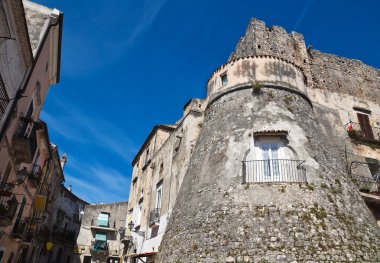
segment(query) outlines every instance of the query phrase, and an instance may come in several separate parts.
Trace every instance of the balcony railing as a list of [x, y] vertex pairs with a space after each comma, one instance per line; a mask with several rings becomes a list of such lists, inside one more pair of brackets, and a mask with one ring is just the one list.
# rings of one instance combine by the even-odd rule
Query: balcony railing
[[14, 225], [11, 235], [16, 238], [22, 239], [26, 239], [27, 238], [31, 222], [29, 218], [17, 218]]
[[32, 169], [28, 178], [28, 179], [34, 183], [36, 187], [38, 187], [41, 181], [42, 175], [42, 171], [40, 166], [38, 165], [34, 165]]
[[24, 162], [29, 163], [32, 161], [34, 154], [37, 148], [36, 131], [36, 125], [32, 120], [25, 118], [21, 118], [16, 132], [15, 133], [12, 140], [12, 152], [15, 159], [16, 163]]
[[274, 182], [278, 183], [283, 182], [306, 182], [306, 169], [301, 165], [305, 162], [301, 160], [270, 159], [266, 160], [257, 160], [243, 161], [243, 183], [265, 183]]
[[128, 235], [124, 236], [121, 240], [121, 242], [125, 244], [132, 243], [133, 243], [133, 237], [131, 235]]
[[116, 220], [115, 219], [112, 223], [111, 220], [106, 221], [101, 220], [97, 220], [99, 219], [97, 218], [91, 220], [91, 228], [97, 228], [110, 231], [114, 231], [115, 229], [116, 224]]
[[53, 229], [52, 233], [54, 237], [60, 240], [65, 241], [71, 242], [75, 242], [75, 241], [77, 237], [77, 232], [76, 234], [75, 230], [69, 230], [62, 228], [54, 226]]
[[350, 165], [348, 170], [348, 174], [352, 180], [356, 185], [361, 192], [369, 192], [378, 195], [380, 194], [380, 161], [373, 159], [371, 161], [367, 160], [368, 161], [360, 161], [356, 160], [352, 161]]
[[33, 165], [33, 167], [28, 169], [29, 168], [24, 167], [18, 170], [17, 175], [18, 173], [18, 177], [17, 181], [20, 183], [24, 181], [26, 177], [27, 177], [29, 181], [33, 183], [36, 188], [39, 186], [42, 178], [42, 171], [39, 165]]
[[152, 209], [154, 210], [150, 212], [149, 223], [150, 226], [155, 224], [159, 222], [160, 220], [160, 208], [154, 208], [156, 209]]
[[18, 205], [17, 199], [13, 196], [12, 197], [4, 198], [0, 199], [0, 227], [6, 227], [12, 224], [12, 222], [15, 216]]
[[10, 196], [12, 195], [13, 187], [14, 189], [14, 184], [8, 183], [0, 183], [0, 196]]
[[352, 122], [348, 124], [347, 125], [347, 130], [348, 134], [351, 138], [371, 141], [380, 142], [380, 128], [368, 125], [361, 124], [359, 123]]

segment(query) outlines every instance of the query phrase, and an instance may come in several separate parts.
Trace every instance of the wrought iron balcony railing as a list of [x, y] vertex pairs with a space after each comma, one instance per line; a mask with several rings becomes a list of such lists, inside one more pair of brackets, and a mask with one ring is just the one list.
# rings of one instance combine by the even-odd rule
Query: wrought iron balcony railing
[[19, 163], [23, 162], [30, 163], [32, 160], [37, 148], [36, 124], [33, 120], [26, 118], [21, 118], [17, 129], [13, 137], [12, 142], [12, 152], [16, 162]]
[[42, 178], [42, 171], [40, 166], [38, 165], [33, 165], [33, 167], [29, 169], [25, 167], [21, 168], [17, 173], [18, 177], [17, 181], [19, 182], [17, 183], [22, 183], [25, 179], [27, 177], [29, 181], [33, 183], [36, 188], [39, 186]]
[[17, 199], [13, 196], [9, 197], [0, 199], [0, 227], [6, 227], [12, 224], [12, 222], [15, 216], [18, 205]]
[[14, 184], [8, 183], [0, 183], [0, 196], [10, 196], [12, 195], [13, 187], [14, 189]]
[[149, 224], [150, 226], [155, 224], [159, 222], [160, 222], [160, 208], [157, 208], [153, 209], [150, 213], [149, 220]]
[[257, 160], [243, 161], [243, 183], [253, 183], [286, 182], [306, 182], [306, 169], [301, 165], [305, 162], [301, 160], [272, 159], [266, 160]]
[[14, 225], [11, 235], [16, 238], [22, 239], [26, 239], [27, 238], [31, 222], [29, 218], [17, 218]]
[[28, 178], [31, 181], [33, 181], [36, 187], [40, 184], [42, 176], [42, 171], [40, 166], [38, 165], [34, 165], [32, 169]]
[[75, 230], [69, 230], [62, 228], [57, 227], [53, 227], [52, 235], [56, 238], [63, 241], [73, 242], [76, 240], [77, 236], [77, 234]]
[[373, 141], [380, 142], [380, 128], [378, 127], [363, 124], [352, 122], [347, 124], [347, 130], [348, 134], [351, 138], [358, 139]]

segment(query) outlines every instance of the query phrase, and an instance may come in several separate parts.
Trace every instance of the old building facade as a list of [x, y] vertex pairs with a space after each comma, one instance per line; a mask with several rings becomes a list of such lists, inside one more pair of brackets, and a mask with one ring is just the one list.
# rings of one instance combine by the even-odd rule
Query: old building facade
[[174, 125], [163, 125], [155, 127], [134, 159], [127, 223], [130, 227], [126, 259], [130, 262], [211, 262], [284, 262], [329, 261], [380, 262], [379, 245], [380, 230], [378, 226], [380, 206], [379, 198], [380, 122], [380, 71], [359, 61], [328, 54], [306, 47], [303, 36], [297, 33], [287, 33], [283, 28], [276, 26], [269, 28], [261, 21], [252, 18], [245, 34], [228, 60], [212, 74], [207, 84], [207, 98], [195, 99], [185, 106], [185, 115]]
[[183, 116], [175, 125], [158, 125], [153, 129], [133, 161], [133, 166], [132, 183], [130, 191], [128, 224], [133, 223], [133, 231], [129, 231], [129, 226], [127, 234], [129, 238], [127, 253], [124, 258], [130, 262], [133, 262], [141, 259], [147, 262], [154, 260], [167, 225], [168, 218], [175, 204], [176, 198], [186, 172], [190, 156], [198, 139], [199, 133], [202, 126], [203, 117], [203, 113], [205, 106], [204, 100], [194, 99], [188, 102], [184, 107]]
[[124, 249], [124, 245], [122, 241], [125, 237], [126, 229], [126, 223], [125, 221], [127, 216], [128, 202], [118, 202], [116, 203], [102, 204], [86, 205], [84, 211], [81, 222], [80, 231], [77, 240], [77, 251], [79, 258], [72, 262], [89, 263], [98, 262], [117, 263], [121, 263]]
[[[50, 144], [47, 132], [44, 138], [46, 143], [51, 146], [43, 153], [48, 155], [42, 169], [43, 171], [43, 177], [34, 199], [34, 213], [32, 219], [34, 222], [29, 252], [27, 256], [27, 262], [35, 263], [60, 262], [70, 263], [79, 261], [79, 256], [77, 252], [77, 246], [76, 242], [79, 232], [84, 209], [84, 206], [89, 204], [73, 194], [72, 187], [67, 188], [63, 185], [65, 180], [63, 170], [65, 164], [67, 160], [65, 155], [60, 159], [57, 146]], [[50, 243], [50, 249], [47, 248]]]
[[[37, 222], [35, 216], [38, 210], [35, 206], [37, 195], [45, 172], [42, 168], [47, 160], [42, 152], [47, 150], [51, 146], [43, 141], [45, 124], [38, 119], [49, 88], [59, 81], [60, 51], [63, 14], [57, 10], [46, 8], [28, 1], [10, 1], [2, 0], [0, 5], [1, 21], [1, 36], [0, 40], [2, 56], [1, 63], [1, 110], [0, 133], [0, 176], [1, 180], [0, 189], [0, 260], [7, 262], [26, 262], [30, 249], [30, 245]], [[37, 199], [46, 201], [46, 197], [39, 195]]]

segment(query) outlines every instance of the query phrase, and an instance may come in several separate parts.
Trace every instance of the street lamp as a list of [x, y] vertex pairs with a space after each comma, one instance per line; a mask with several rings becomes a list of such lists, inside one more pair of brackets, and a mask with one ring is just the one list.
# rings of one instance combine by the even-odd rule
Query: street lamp
[[134, 229], [134, 225], [133, 221], [130, 221], [130, 223], [128, 225], [129, 230], [132, 232], [134, 232], [143, 237], [145, 234], [145, 232], [143, 231], [137, 231]]

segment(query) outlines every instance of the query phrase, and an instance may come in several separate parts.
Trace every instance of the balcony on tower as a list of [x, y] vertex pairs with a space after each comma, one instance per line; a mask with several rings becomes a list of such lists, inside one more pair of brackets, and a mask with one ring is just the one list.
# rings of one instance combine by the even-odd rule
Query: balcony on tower
[[271, 159], [267, 159], [263, 160], [251, 160], [243, 161], [243, 177], [244, 183], [260, 183], [275, 182], [279, 183], [288, 182], [306, 182], [306, 173], [305, 168], [301, 165], [305, 164], [303, 160], [272, 159]]
[[32, 161], [37, 148], [36, 131], [37, 125], [32, 119], [23, 117], [21, 117], [17, 129], [13, 137], [12, 142], [11, 150], [16, 163], [24, 162], [29, 163]]

